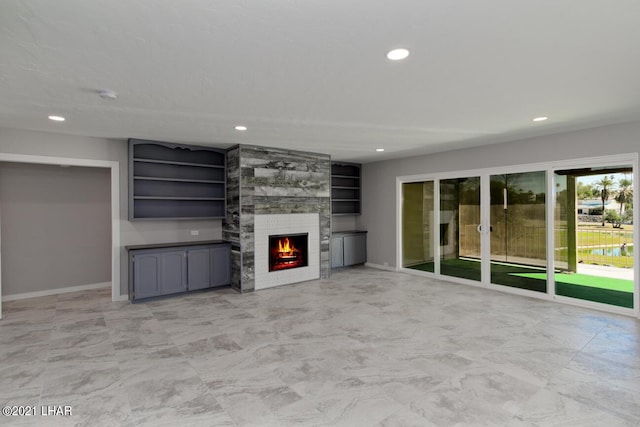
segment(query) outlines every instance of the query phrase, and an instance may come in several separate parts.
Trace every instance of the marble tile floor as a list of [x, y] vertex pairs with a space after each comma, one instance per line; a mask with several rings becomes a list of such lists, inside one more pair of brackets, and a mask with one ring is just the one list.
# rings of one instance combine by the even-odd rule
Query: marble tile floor
[[640, 426], [640, 323], [637, 319], [414, 276], [360, 267], [334, 271], [331, 278], [240, 295], [228, 288], [134, 304], [110, 301], [110, 290], [88, 291], [4, 303], [4, 318], [0, 323], [0, 403], [11, 405], [55, 405], [71, 405], [72, 416], [1, 417], [0, 425], [180, 426]]

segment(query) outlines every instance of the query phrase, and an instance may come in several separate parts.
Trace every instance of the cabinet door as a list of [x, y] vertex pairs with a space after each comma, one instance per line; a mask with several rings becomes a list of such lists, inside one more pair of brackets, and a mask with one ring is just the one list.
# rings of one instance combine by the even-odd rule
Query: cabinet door
[[362, 264], [366, 262], [366, 235], [362, 234], [358, 234], [360, 235], [346, 236], [344, 238], [344, 243], [343, 247], [344, 251], [344, 265], [347, 266], [347, 265]]
[[218, 247], [210, 249], [211, 263], [211, 286], [221, 286], [231, 284], [231, 254], [230, 247], [225, 246], [223, 247]]
[[187, 274], [186, 251], [181, 249], [181, 251], [167, 252], [162, 253], [160, 278], [161, 288], [161, 294], [165, 295], [175, 293], [187, 291]]
[[160, 276], [161, 254], [156, 253], [154, 254], [141, 254], [133, 255], [133, 287], [135, 299], [140, 299], [161, 295], [160, 282]]
[[334, 237], [336, 238], [331, 238], [330, 243], [330, 247], [331, 267], [335, 268], [344, 266], [343, 251], [343, 237]]
[[188, 290], [195, 290], [207, 288], [211, 286], [210, 277], [210, 259], [211, 261], [210, 253], [210, 249], [207, 248], [203, 249], [193, 249], [187, 251], [187, 264], [188, 286]]

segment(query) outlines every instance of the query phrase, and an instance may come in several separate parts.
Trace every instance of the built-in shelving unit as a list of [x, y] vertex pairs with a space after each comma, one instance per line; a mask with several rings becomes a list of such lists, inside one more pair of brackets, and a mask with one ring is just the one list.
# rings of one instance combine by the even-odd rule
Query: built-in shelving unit
[[353, 163], [343, 163], [333, 162], [331, 165], [331, 193], [332, 215], [359, 215], [361, 212], [361, 165]]
[[129, 139], [129, 220], [178, 219], [199, 219], [224, 218], [226, 209], [226, 154], [224, 150], [207, 147], [175, 144], [155, 141]]

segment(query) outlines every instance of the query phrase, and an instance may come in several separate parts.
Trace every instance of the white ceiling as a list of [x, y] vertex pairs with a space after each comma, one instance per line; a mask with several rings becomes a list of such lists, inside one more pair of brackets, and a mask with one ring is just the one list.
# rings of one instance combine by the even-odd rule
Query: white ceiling
[[[332, 154], [335, 159], [365, 162], [466, 147], [640, 119], [640, 0], [215, 0], [1, 0], [0, 5], [0, 127], [114, 138], [141, 138], [227, 147], [241, 142]], [[399, 46], [412, 50], [408, 59], [398, 62], [387, 61], [385, 52]], [[118, 92], [117, 100], [101, 99], [96, 92], [106, 88]], [[52, 113], [67, 117], [64, 123], [51, 122], [46, 117]], [[548, 121], [534, 124], [533, 117], [550, 116]], [[233, 129], [238, 123], [250, 127], [245, 133]]]

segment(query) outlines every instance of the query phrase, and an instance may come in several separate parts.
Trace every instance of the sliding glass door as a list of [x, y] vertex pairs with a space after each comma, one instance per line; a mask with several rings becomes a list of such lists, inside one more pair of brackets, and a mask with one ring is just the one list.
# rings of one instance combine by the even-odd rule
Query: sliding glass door
[[597, 166], [590, 159], [585, 168], [561, 168], [553, 165], [535, 170], [520, 168], [469, 172], [469, 176], [451, 178], [451, 174], [422, 181], [401, 183], [401, 267], [479, 283], [484, 286], [546, 295], [550, 298], [569, 298], [637, 310], [638, 300], [634, 260], [637, 254], [634, 248], [633, 199], [634, 161], [618, 163], [614, 160]]
[[439, 233], [440, 245], [440, 271], [442, 275], [457, 277], [481, 282], [481, 236], [479, 232], [481, 222], [480, 187], [480, 176], [440, 180], [440, 209], [439, 213], [440, 221]]
[[402, 267], [417, 270], [431, 272], [435, 271], [434, 255], [435, 251], [434, 241], [435, 231], [434, 202], [434, 181], [429, 181], [402, 183]]
[[491, 268], [491, 283], [545, 293], [547, 290], [546, 221], [546, 173], [542, 171], [533, 172], [491, 175], [490, 180]]
[[556, 190], [554, 214], [555, 240], [555, 294], [562, 296], [628, 308], [634, 308], [633, 167], [629, 165], [558, 170], [554, 174], [554, 183]]

